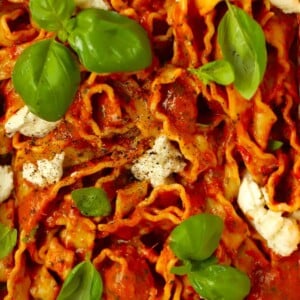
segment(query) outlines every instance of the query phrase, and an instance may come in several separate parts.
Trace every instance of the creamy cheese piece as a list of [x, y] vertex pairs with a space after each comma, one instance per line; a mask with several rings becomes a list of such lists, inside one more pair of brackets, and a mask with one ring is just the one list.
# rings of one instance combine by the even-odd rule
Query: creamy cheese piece
[[300, 1], [298, 0], [270, 0], [271, 4], [277, 7], [283, 11], [283, 12], [288, 13], [300, 13]]
[[98, 8], [106, 10], [109, 10], [110, 8], [110, 6], [107, 1], [103, 0], [75, 0], [75, 5], [80, 8], [82, 9], [89, 8]]
[[249, 220], [257, 231], [267, 242], [268, 247], [276, 253], [282, 256], [288, 256], [297, 249], [298, 245], [300, 242], [300, 231], [299, 226], [295, 218], [283, 217], [281, 212], [275, 212], [265, 208], [266, 203], [269, 201], [267, 192], [254, 181], [251, 175], [247, 172], [243, 179], [240, 187], [237, 201], [239, 206], [243, 212], [249, 219]]
[[52, 160], [43, 159], [37, 160], [36, 165], [32, 163], [27, 163], [23, 164], [23, 168], [22, 172], [23, 178], [32, 183], [41, 187], [44, 187], [55, 183], [59, 181], [63, 174], [63, 168], [64, 152], [56, 154]]
[[162, 135], [157, 138], [154, 143], [153, 147], [144, 153], [133, 165], [131, 169], [134, 176], [139, 180], [149, 180], [153, 187], [163, 184], [167, 184], [171, 182], [170, 174], [175, 173], [182, 171], [186, 164], [180, 151], [169, 141], [167, 137]]
[[10, 137], [14, 135], [17, 131], [24, 135], [30, 137], [42, 137], [46, 135], [54, 129], [55, 129], [60, 121], [53, 122], [49, 122], [42, 119], [38, 117], [30, 112], [27, 106], [24, 107], [17, 111], [14, 115], [9, 118], [5, 124], [6, 135]]
[[294, 212], [290, 214], [291, 217], [299, 221], [300, 221], [300, 210], [296, 210], [298, 211], [294, 211]]
[[10, 195], [14, 187], [13, 180], [13, 173], [11, 167], [7, 165], [3, 166], [0, 166], [0, 203], [6, 200]]

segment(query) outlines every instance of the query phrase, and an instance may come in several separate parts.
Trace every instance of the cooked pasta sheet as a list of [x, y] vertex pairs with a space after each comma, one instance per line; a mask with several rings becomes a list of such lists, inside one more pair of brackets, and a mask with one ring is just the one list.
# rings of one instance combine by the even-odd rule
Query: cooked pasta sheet
[[[267, 1], [234, 0], [230, 2], [241, 8], [256, 20], [263, 30], [267, 45], [267, 66], [262, 83], [250, 100], [245, 100], [231, 83], [225, 86], [211, 82], [206, 85], [188, 70], [223, 57], [217, 39], [217, 27], [226, 10], [225, 1], [161, 0], [104, 1], [107, 8], [134, 19], [145, 28], [149, 36], [153, 52], [153, 63], [144, 70], [130, 73], [96, 74], [81, 67], [81, 83], [74, 100], [64, 117], [54, 124], [40, 123], [28, 112], [22, 99], [14, 89], [11, 78], [13, 68], [18, 57], [28, 46], [52, 35], [34, 25], [29, 12], [29, 1], [0, 0], [0, 197], [0, 223], [17, 230], [17, 242], [13, 250], [0, 261], [1, 299], [10, 300], [40, 299], [47, 300], [56, 299], [65, 280], [73, 267], [88, 258], [101, 275], [103, 282], [103, 299], [200, 299], [185, 276], [176, 275], [170, 270], [179, 263], [169, 244], [171, 231], [185, 219], [204, 212], [220, 216], [224, 222], [222, 237], [215, 254], [220, 264], [231, 265], [248, 274], [251, 281], [251, 291], [246, 299], [298, 299], [300, 291], [300, 252], [297, 247], [300, 240], [300, 152], [299, 103], [297, 75], [297, 44], [299, 40], [296, 14], [284, 12]], [[75, 204], [70, 192], [85, 187], [99, 187], [106, 192], [112, 209], [109, 215], [100, 217], [84, 216]]]

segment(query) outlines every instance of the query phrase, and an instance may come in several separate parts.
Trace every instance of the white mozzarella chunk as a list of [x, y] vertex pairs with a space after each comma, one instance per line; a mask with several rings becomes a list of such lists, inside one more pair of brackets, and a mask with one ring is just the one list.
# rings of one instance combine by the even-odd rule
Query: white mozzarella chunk
[[63, 166], [64, 154], [63, 152], [59, 154], [56, 154], [52, 160], [42, 159], [37, 161], [36, 165], [32, 163], [25, 163], [23, 166], [23, 178], [32, 183], [41, 187], [44, 187], [55, 183], [59, 181], [63, 174]]
[[298, 211], [294, 211], [293, 214], [292, 212], [290, 216], [295, 219], [299, 221], [300, 221], [300, 210], [296, 210]]
[[265, 205], [264, 192], [253, 180], [251, 175], [247, 172], [244, 176], [240, 186], [239, 191], [238, 203], [243, 212], [247, 214], [252, 212]]
[[237, 201], [239, 206], [243, 212], [249, 219], [252, 224], [257, 231], [266, 241], [269, 248], [276, 253], [282, 256], [288, 256], [297, 249], [298, 245], [300, 242], [300, 230], [296, 220], [291, 217], [283, 217], [281, 212], [275, 212], [265, 208], [265, 204], [269, 201], [267, 192], [254, 181], [250, 173], [246, 173], [243, 179], [240, 187]]
[[109, 10], [110, 8], [110, 6], [108, 2], [104, 0], [75, 0], [75, 5], [80, 8], [82, 9], [89, 8], [98, 8], [106, 10]]
[[38, 117], [30, 112], [27, 106], [24, 107], [17, 111], [14, 115], [9, 118], [5, 124], [5, 129], [7, 136], [13, 136], [17, 131], [24, 135], [30, 137], [42, 137], [46, 135], [58, 126], [59, 121], [53, 122], [46, 121]]
[[296, 250], [298, 245], [300, 242], [300, 235], [299, 226], [296, 221], [297, 220], [287, 218], [283, 218], [284, 220], [283, 226], [281, 228], [273, 238], [268, 241], [268, 243], [271, 249], [276, 249], [276, 251], [275, 252], [283, 256], [288, 256], [292, 254], [292, 252]]
[[177, 173], [183, 170], [186, 165], [184, 161], [183, 157], [179, 150], [169, 141], [167, 137], [162, 135], [157, 138], [152, 148], [145, 152], [133, 165], [131, 169], [134, 176], [139, 180], [149, 180], [153, 187], [163, 184], [167, 184], [171, 182], [170, 175], [173, 173]]
[[10, 166], [4, 165], [6, 166], [0, 166], [0, 203], [6, 200], [10, 195], [14, 187], [13, 180], [13, 174], [12, 170]]
[[283, 10], [283, 12], [288, 13], [300, 13], [300, 1], [298, 0], [270, 0], [271, 4]]
[[255, 224], [255, 227], [260, 234], [268, 241], [274, 237], [280, 230], [282, 227], [284, 223], [284, 219], [281, 214], [281, 212], [277, 212], [271, 211], [263, 208], [259, 208], [256, 212], [253, 219], [253, 223]]

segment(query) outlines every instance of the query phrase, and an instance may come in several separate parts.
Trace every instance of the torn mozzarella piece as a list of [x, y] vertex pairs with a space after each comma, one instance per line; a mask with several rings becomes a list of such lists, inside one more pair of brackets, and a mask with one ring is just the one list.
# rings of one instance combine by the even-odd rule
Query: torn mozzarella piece
[[253, 179], [250, 173], [246, 173], [243, 179], [240, 187], [237, 201], [239, 206], [243, 212], [249, 219], [252, 224], [257, 231], [266, 241], [271, 250], [282, 256], [288, 256], [297, 249], [298, 245], [300, 242], [300, 231], [299, 226], [294, 218], [283, 217], [281, 212], [275, 212], [265, 208], [265, 205], [268, 201], [268, 195], [264, 188], [261, 188]]
[[52, 160], [43, 159], [37, 160], [36, 165], [32, 163], [25, 163], [23, 166], [23, 178], [32, 183], [41, 187], [45, 187], [45, 186], [53, 184], [59, 181], [63, 174], [63, 166], [64, 154], [63, 152], [59, 154], [56, 154]]
[[294, 251], [297, 249], [297, 246], [300, 242], [300, 237], [299, 226], [296, 221], [296, 220], [288, 218], [283, 218], [284, 220], [283, 226], [280, 229], [277, 233], [277, 234], [273, 236], [273, 238], [268, 241], [268, 245], [269, 244], [271, 249], [275, 249], [277, 253], [283, 256], [288, 256]]
[[149, 180], [153, 187], [163, 184], [168, 184], [170, 181], [170, 175], [173, 173], [177, 173], [183, 170], [186, 164], [180, 151], [170, 142], [166, 136], [159, 136], [155, 141], [153, 147], [144, 153], [134, 164], [131, 169], [134, 176], [139, 180]]
[[264, 207], [265, 203], [264, 194], [263, 189], [259, 188], [257, 184], [253, 180], [251, 175], [247, 172], [244, 176], [242, 182], [240, 186], [239, 191], [238, 203], [240, 207], [245, 214], [253, 214], [254, 211], [262, 207]]
[[271, 4], [277, 7], [283, 11], [285, 13], [300, 13], [300, 1], [298, 0], [270, 0]]
[[60, 121], [52, 122], [46, 121], [38, 117], [30, 112], [27, 106], [25, 106], [19, 110], [12, 116], [8, 120], [5, 124], [5, 129], [7, 136], [12, 137], [17, 131], [24, 135], [30, 137], [42, 137], [46, 135], [54, 129], [55, 129], [59, 122]]
[[290, 214], [291, 217], [299, 221], [300, 221], [300, 210], [298, 210], [294, 211], [294, 212]]
[[89, 8], [98, 8], [106, 10], [109, 10], [110, 8], [110, 6], [108, 2], [104, 0], [75, 0], [75, 5], [80, 8], [82, 9]]
[[11, 167], [7, 165], [3, 166], [0, 166], [0, 203], [6, 200], [10, 195], [14, 187], [13, 180], [13, 173]]

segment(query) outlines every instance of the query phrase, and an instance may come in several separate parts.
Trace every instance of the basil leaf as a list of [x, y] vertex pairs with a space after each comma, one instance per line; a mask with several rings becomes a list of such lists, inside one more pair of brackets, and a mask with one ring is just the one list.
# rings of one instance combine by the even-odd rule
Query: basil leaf
[[170, 247], [176, 256], [182, 260], [204, 260], [210, 257], [216, 249], [219, 243], [221, 236], [223, 228], [223, 221], [220, 217], [210, 214], [205, 213], [196, 215], [190, 217], [174, 228], [170, 236]]
[[81, 213], [86, 216], [106, 216], [110, 214], [111, 210], [111, 205], [106, 193], [103, 189], [94, 187], [88, 187], [86, 188], [79, 189], [72, 191], [71, 195]]
[[64, 21], [68, 20], [72, 15], [75, 9], [75, 4], [74, 0], [30, 0], [29, 4], [31, 15], [34, 21], [42, 28], [48, 31], [52, 31], [56, 32], [64, 27]]
[[277, 140], [269, 140], [268, 143], [268, 147], [267, 145], [268, 150], [275, 151], [281, 148], [284, 144], [284, 142]]
[[1, 244], [0, 251], [0, 259], [1, 259], [5, 257], [9, 254], [11, 253], [15, 246], [17, 241], [17, 230], [13, 228], [11, 228], [1, 223], [0, 224], [0, 246]]
[[125, 16], [115, 13], [117, 12], [90, 8], [79, 12], [75, 19], [74, 27], [69, 34], [68, 41], [73, 49], [78, 55], [82, 63], [88, 70], [99, 73], [106, 72], [124, 72], [140, 70], [150, 65], [152, 60], [152, 53], [149, 39], [144, 28], [135, 21]]
[[21, 96], [31, 112], [41, 118], [48, 121], [57, 121], [63, 116], [72, 102], [80, 82], [80, 72], [78, 64], [74, 59], [69, 49], [62, 45], [51, 39], [47, 39], [33, 44], [24, 50], [18, 59], [15, 65], [12, 76], [13, 84], [16, 90]]
[[235, 76], [232, 68], [230, 64], [230, 63], [225, 60], [217, 60], [208, 63], [196, 69], [190, 69], [190, 72], [196, 75], [204, 84], [208, 84], [212, 81], [222, 85], [228, 85], [234, 82], [235, 78]]
[[195, 272], [188, 273], [188, 278], [192, 286], [198, 294], [202, 297], [206, 299], [213, 300], [240, 300], [244, 299], [248, 295], [250, 291], [251, 283], [249, 277], [243, 272], [235, 268], [229, 266], [219, 265], [209, 265], [208, 267], [200, 269]]
[[267, 58], [266, 43], [264, 33], [259, 24], [244, 11], [226, 1], [229, 9], [222, 19], [218, 27], [218, 39], [224, 58], [231, 64], [235, 74], [234, 86], [244, 98], [249, 99], [253, 96], [262, 80], [266, 68]]
[[71, 270], [63, 284], [60, 292], [56, 300], [100, 300], [103, 290], [103, 284], [102, 279], [98, 271], [90, 261], [83, 261], [77, 265]]

